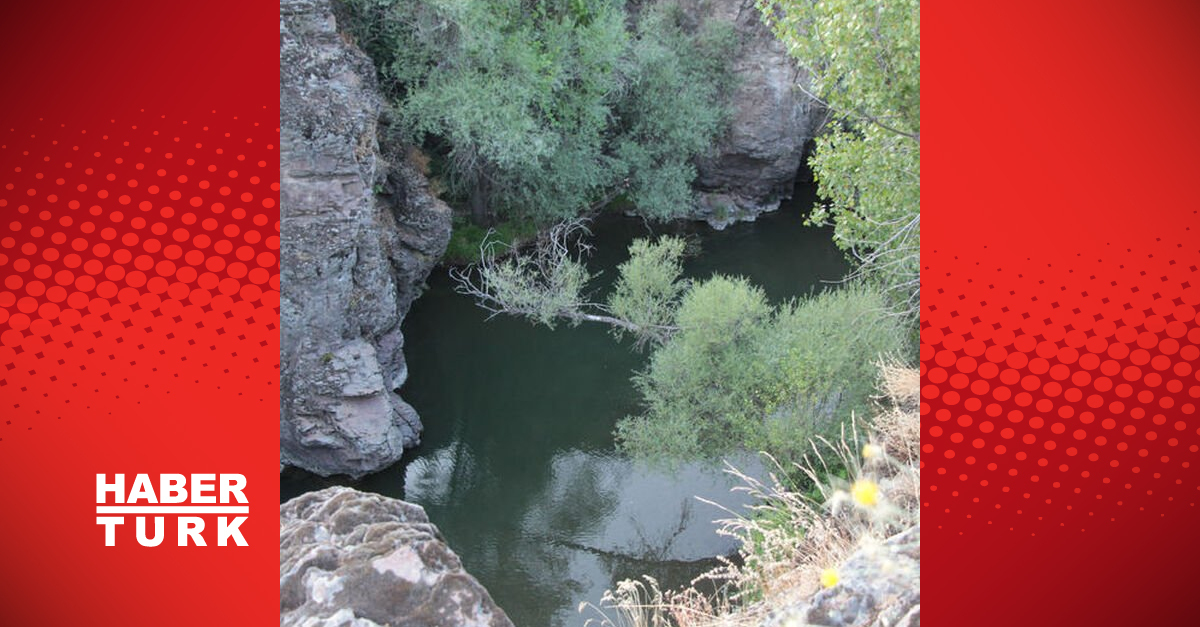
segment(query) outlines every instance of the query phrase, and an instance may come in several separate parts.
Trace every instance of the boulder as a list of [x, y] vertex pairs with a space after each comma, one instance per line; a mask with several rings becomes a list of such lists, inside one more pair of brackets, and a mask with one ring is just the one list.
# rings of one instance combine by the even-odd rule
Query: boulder
[[383, 106], [370, 59], [338, 32], [329, 0], [283, 0], [280, 5], [281, 207], [281, 463], [324, 475], [342, 474], [357, 477], [398, 462], [404, 448], [418, 444], [421, 425], [416, 412], [397, 394], [407, 377], [400, 323], [450, 238], [451, 209], [429, 193], [424, 176], [402, 158], [403, 148], [379, 144]]
[[512, 627], [511, 621], [476, 580], [463, 570], [460, 560], [445, 543], [420, 506], [343, 487], [335, 487], [303, 495], [282, 505], [280, 516], [280, 627]]

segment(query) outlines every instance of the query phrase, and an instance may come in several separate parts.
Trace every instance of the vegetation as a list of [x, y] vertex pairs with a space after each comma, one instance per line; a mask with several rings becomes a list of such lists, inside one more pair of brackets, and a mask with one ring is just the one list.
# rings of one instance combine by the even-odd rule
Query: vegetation
[[359, 44], [375, 59], [384, 87], [394, 100], [406, 139], [432, 147], [445, 162], [446, 181], [452, 198], [468, 205], [474, 224], [486, 227], [501, 218], [550, 223], [575, 217], [623, 193], [643, 215], [663, 219], [690, 204], [690, 184], [696, 175], [690, 160], [711, 144], [724, 125], [728, 58], [734, 46], [729, 25], [689, 25], [671, 1], [644, 6], [632, 28], [623, 2], [616, 0], [469, 0], [347, 0], [348, 28]]
[[[460, 289], [494, 314], [515, 314], [548, 326], [597, 322], [654, 350], [648, 369], [634, 378], [644, 400], [644, 412], [620, 422], [616, 439], [628, 451], [649, 459], [715, 457], [737, 448], [764, 449], [786, 461], [799, 459], [798, 447], [811, 436], [831, 435], [849, 415], [867, 410], [875, 358], [902, 350], [908, 322], [881, 315], [891, 306], [911, 313], [919, 300], [920, 153], [919, 0], [759, 0], [758, 7], [776, 34], [809, 71], [813, 94], [834, 116], [810, 160], [824, 201], [812, 213], [812, 223], [833, 223], [836, 241], [862, 261], [852, 285], [779, 306], [769, 305], [762, 291], [742, 278], [718, 276], [695, 282], [682, 277], [683, 242], [673, 238], [636, 241], [609, 297], [595, 300], [585, 262], [587, 228], [574, 217], [591, 201], [622, 195], [646, 215], [663, 218], [685, 205], [694, 173], [689, 162], [721, 130], [723, 90], [728, 87], [729, 27], [687, 26], [678, 7], [666, 1], [643, 6], [632, 29], [622, 4], [607, 1], [456, 3], [440, 0], [395, 4], [388, 0], [352, 0], [360, 12], [377, 16], [364, 35], [383, 49], [381, 69], [415, 135], [446, 142], [452, 178], [466, 185], [476, 209], [480, 193], [491, 203], [475, 219], [487, 223], [497, 213], [532, 222], [568, 218], [522, 253], [483, 237], [481, 262], [454, 273]], [[480, 234], [466, 229], [453, 254], [465, 256]]]
[[816, 224], [834, 223], [837, 242], [861, 260], [860, 274], [881, 284], [901, 311], [914, 314], [919, 303], [920, 168], [920, 0], [756, 0], [767, 22], [795, 58], [810, 72], [813, 96], [823, 102], [835, 119], [817, 140], [817, 147], [809, 161], [825, 203], [817, 205], [811, 219]]
[[736, 448], [766, 451], [784, 461], [800, 460], [810, 437], [835, 435], [844, 420], [853, 414], [868, 415], [876, 374], [872, 361], [881, 355], [896, 353], [902, 344], [902, 330], [897, 320], [878, 316], [886, 302], [876, 290], [860, 285], [825, 292], [777, 307], [769, 306], [761, 290], [743, 280], [718, 276], [696, 285], [685, 296], [674, 318], [681, 331], [653, 354], [648, 369], [635, 379], [644, 399], [645, 412], [618, 424], [618, 440], [625, 449], [641, 457], [676, 459], [720, 457]]
[[670, 1], [644, 7], [629, 51], [628, 88], [625, 97], [618, 100], [614, 109], [622, 132], [611, 142], [622, 184], [628, 188], [628, 198], [640, 214], [659, 219], [674, 217], [691, 204], [691, 183], [697, 174], [691, 160], [711, 146], [724, 129], [728, 112], [725, 105], [734, 80], [728, 63], [737, 44], [731, 25], [723, 22], [702, 22], [694, 32], [684, 27], [685, 20], [679, 7]]
[[606, 301], [590, 299], [592, 277], [584, 261], [586, 228], [580, 221], [557, 226], [530, 249], [498, 257], [498, 245], [486, 245], [481, 263], [453, 272], [460, 292], [473, 296], [488, 311], [522, 316], [545, 326], [591, 322], [607, 324], [617, 336], [632, 335], [638, 345], [655, 347], [648, 369], [634, 378], [644, 400], [645, 413], [623, 420], [616, 429], [619, 445], [641, 458], [675, 460], [717, 457], [737, 449], [765, 450], [787, 461], [799, 459], [801, 447], [810, 437], [835, 433], [846, 416], [867, 411], [875, 377], [873, 359], [900, 350], [904, 334], [899, 319], [879, 315], [886, 305], [882, 294], [867, 285], [853, 285], [773, 307], [761, 290], [742, 278], [717, 275], [698, 282], [682, 277], [683, 240], [672, 237], [634, 241]]
[[[821, 199], [809, 222], [833, 226], [836, 242], [860, 262], [847, 285], [777, 305], [746, 278], [718, 275], [696, 280], [683, 275], [684, 240], [672, 237], [634, 241], [609, 293], [599, 297], [586, 261], [589, 231], [581, 217], [617, 198], [648, 219], [674, 218], [691, 205], [693, 162], [724, 130], [733, 78], [728, 65], [736, 44], [730, 24], [690, 23], [673, 1], [627, 3], [615, 0], [346, 0], [351, 33], [373, 58], [397, 113], [395, 130], [430, 153], [450, 201], [468, 210], [471, 220], [457, 219], [447, 258], [472, 264], [451, 271], [459, 289], [493, 314], [517, 315], [549, 327], [597, 322], [651, 353], [646, 369], [633, 377], [643, 401], [640, 413], [620, 421], [615, 435], [622, 449], [645, 460], [714, 459], [736, 450], [762, 450], [778, 460], [779, 472], [766, 482], [742, 476], [761, 503], [755, 516], [727, 521], [726, 532], [742, 539], [741, 559], [710, 575], [730, 584], [722, 598], [660, 590], [655, 582], [625, 582], [601, 604], [605, 625], [709, 624], [734, 612], [754, 624], [773, 600], [839, 584], [838, 565], [851, 551], [915, 524], [918, 430], [916, 372], [885, 367], [885, 390], [893, 407], [878, 414], [873, 403], [878, 358], [903, 351], [919, 301], [920, 173], [920, 0], [755, 0], [766, 22], [808, 73], [807, 88], [831, 115], [809, 160]], [[844, 431], [855, 417], [877, 415], [868, 441]], [[890, 308], [908, 316], [883, 315]]]
[[[620, 267], [615, 300], [605, 303], [590, 301], [589, 285], [595, 277], [587, 270], [584, 256], [591, 250], [584, 240], [590, 233], [582, 219], [558, 224], [545, 232], [531, 249], [519, 250], [504, 242], [493, 239], [481, 246], [482, 257], [478, 263], [449, 270], [459, 292], [474, 297], [479, 305], [494, 315], [505, 314], [520, 316], [551, 328], [562, 321], [576, 326], [584, 321], [608, 324], [618, 337], [628, 333], [634, 335], [639, 346], [652, 342], [662, 343], [677, 329], [653, 312], [671, 307], [671, 295], [677, 293], [683, 242], [674, 238], [664, 238], [655, 243], [643, 243], [630, 248], [641, 253]], [[614, 309], [638, 312], [630, 320], [613, 316]], [[641, 324], [635, 320], [643, 315]]]
[[[823, 589], [835, 588], [859, 577], [872, 577], [872, 570], [898, 576], [902, 567], [884, 543], [899, 545], [919, 542], [919, 376], [915, 369], [892, 364], [882, 366], [882, 389], [886, 403], [866, 438], [853, 428], [843, 431], [838, 439], [814, 439], [805, 460], [788, 468], [781, 464], [767, 479], [754, 478], [729, 467], [758, 502], [750, 516], [735, 514], [722, 522], [721, 533], [740, 540], [738, 557], [699, 577], [693, 585], [679, 590], [663, 590], [653, 578], [622, 581], [596, 605], [582, 603], [579, 609], [591, 615], [586, 624], [602, 627], [708, 627], [764, 624], [770, 618], [798, 621], [802, 617], [780, 617], [779, 612]], [[792, 490], [784, 477], [797, 472], [806, 475], [817, 489], [809, 495]], [[877, 617], [911, 611], [900, 597], [870, 609]], [[919, 588], [919, 570], [902, 572], [914, 589]], [[856, 569], [843, 566], [853, 554], [859, 557]], [[858, 591], [871, 586], [871, 580], [854, 582]], [[698, 590], [716, 587], [715, 595]], [[874, 567], [864, 567], [863, 561], [872, 562]]]
[[451, 265], [466, 265], [479, 260], [481, 247], [493, 240], [505, 242], [514, 247], [520, 247], [535, 240], [538, 234], [537, 224], [531, 221], [519, 219], [501, 221], [489, 228], [479, 226], [460, 216], [456, 216], [452, 225], [452, 233], [442, 260]]
[[[848, 414], [867, 415], [863, 358], [897, 346], [919, 306], [920, 168], [920, 0], [756, 0], [765, 20], [810, 74], [812, 96], [824, 103], [832, 118], [809, 159], [822, 201], [811, 214], [811, 224], [833, 224], [837, 243], [859, 260], [856, 285], [772, 309], [758, 291], [744, 280], [716, 277], [685, 292], [675, 314], [676, 333], [653, 354], [649, 368], [636, 379], [646, 401], [646, 415], [622, 421], [617, 434], [627, 449], [657, 455], [711, 456], [732, 442], [769, 451], [796, 463], [765, 481], [739, 474], [760, 503], [754, 515], [727, 520], [724, 531], [741, 539], [740, 559], [706, 575], [712, 581], [727, 584], [716, 597], [699, 593], [695, 587], [664, 592], [654, 580], [624, 581], [597, 606], [600, 625], [698, 625], [759, 624], [780, 608], [864, 571], [842, 573], [839, 565], [853, 552], [896, 568], [881, 543], [888, 536], [919, 545], [919, 379], [915, 370], [885, 365], [883, 389], [892, 406], [876, 414], [869, 441], [844, 433], [836, 446], [824, 437]], [[876, 287], [905, 318], [880, 317], [881, 294]], [[815, 491], [805, 492], [789, 481], [798, 469]], [[811, 456], [794, 446], [816, 434]], [[919, 608], [895, 607], [880, 612], [918, 612]], [[919, 565], [911, 583], [919, 587]]]

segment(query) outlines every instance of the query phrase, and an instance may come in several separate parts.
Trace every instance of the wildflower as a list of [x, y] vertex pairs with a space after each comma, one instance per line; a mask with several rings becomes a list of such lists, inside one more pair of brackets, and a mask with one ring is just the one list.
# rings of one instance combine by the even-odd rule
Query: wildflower
[[851, 494], [853, 499], [858, 505], [866, 507], [873, 507], [877, 504], [879, 496], [879, 487], [875, 482], [869, 479], [860, 479], [853, 484], [851, 490]]
[[883, 454], [883, 448], [877, 445], [868, 443], [864, 445], [862, 452], [862, 457], [865, 459], [870, 459], [878, 457]]
[[835, 568], [827, 568], [822, 571], [820, 578], [821, 585], [825, 588], [831, 588], [837, 585], [839, 581], [839, 575]]

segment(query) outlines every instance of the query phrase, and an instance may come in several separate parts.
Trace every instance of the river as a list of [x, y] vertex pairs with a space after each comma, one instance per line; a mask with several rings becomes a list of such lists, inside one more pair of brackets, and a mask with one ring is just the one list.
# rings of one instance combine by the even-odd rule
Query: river
[[[729, 554], [737, 547], [731, 539], [716, 535], [714, 520], [729, 515], [694, 498], [701, 496], [736, 510], [747, 505], [743, 494], [730, 491], [737, 483], [713, 465], [692, 464], [674, 468], [654, 468], [634, 463], [615, 452], [612, 432], [618, 419], [638, 411], [638, 400], [629, 378], [647, 359], [597, 325], [549, 329], [511, 318], [486, 319], [486, 313], [455, 291], [445, 269], [437, 268], [403, 324], [410, 377], [401, 395], [417, 409], [425, 426], [421, 444], [394, 467], [355, 483], [356, 487], [421, 504], [463, 562], [519, 627], [577, 626], [596, 614], [576, 611], [581, 602], [599, 603], [601, 595], [619, 580], [649, 573], [665, 585], [683, 584], [716, 564], [713, 556]], [[717, 232], [702, 224], [675, 224], [653, 230], [686, 233], [699, 239], [700, 252], [684, 264], [688, 276], [705, 277], [715, 272], [748, 276], [776, 302], [809, 293], [843, 277], [847, 267], [828, 230], [804, 227], [802, 215], [813, 202], [813, 188], [804, 187], [777, 212]], [[601, 271], [600, 290], [607, 286], [633, 238], [652, 233], [641, 220], [611, 214], [593, 222], [591, 268]], [[282, 478], [284, 498], [337, 482], [290, 471]], [[734, 463], [752, 471], [758, 462], [749, 456]]]

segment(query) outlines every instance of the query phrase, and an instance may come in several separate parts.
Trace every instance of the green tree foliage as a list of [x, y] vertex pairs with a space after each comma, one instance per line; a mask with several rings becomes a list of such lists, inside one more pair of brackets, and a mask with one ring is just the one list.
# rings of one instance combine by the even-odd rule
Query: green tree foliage
[[707, 25], [685, 30], [674, 5], [662, 2], [646, 8], [635, 29], [629, 31], [624, 4], [614, 0], [347, 0], [348, 30], [376, 61], [386, 90], [394, 97], [404, 131], [415, 141], [433, 141], [445, 154], [451, 192], [470, 206], [473, 217], [482, 224], [503, 216], [550, 222], [573, 217], [623, 191], [647, 216], [666, 217], [688, 206], [694, 173], [689, 160], [711, 144], [725, 120], [722, 85], [727, 84], [731, 31]]
[[634, 378], [646, 404], [644, 413], [619, 422], [617, 436], [622, 447], [637, 456], [655, 459], [681, 459], [718, 456], [740, 448], [768, 451], [781, 460], [798, 460], [812, 436], [832, 436], [852, 413], [867, 415], [876, 377], [875, 361], [900, 349], [903, 336], [898, 319], [878, 316], [886, 301], [878, 291], [864, 285], [854, 285], [771, 308], [760, 289], [741, 279], [716, 276], [692, 288], [684, 297], [675, 319], [680, 331], [653, 354], [648, 370]]
[[813, 212], [813, 223], [834, 223], [837, 242], [862, 260], [861, 273], [881, 283], [899, 309], [912, 313], [919, 302], [920, 167], [920, 0], [757, 0], [765, 19], [795, 58], [810, 71], [815, 95], [826, 103], [835, 119], [820, 138], [810, 163], [825, 202]]
[[724, 129], [728, 112], [717, 103], [725, 103], [734, 80], [728, 61], [730, 53], [738, 44], [729, 23], [703, 22], [694, 33], [686, 26], [684, 14], [676, 4], [660, 3], [642, 12], [628, 55], [630, 60], [625, 80], [628, 85], [625, 96], [616, 102], [615, 112], [620, 122], [621, 133], [612, 143], [612, 150], [628, 185], [628, 197], [643, 215], [661, 219], [672, 217], [691, 204], [691, 185], [696, 175], [691, 159], [707, 149]]
[[[645, 329], [638, 338], [663, 340], [673, 327], [673, 321], [679, 300], [690, 283], [680, 279], [682, 272], [682, 259], [685, 248], [685, 240], [675, 237], [662, 237], [655, 241], [640, 239], [634, 241], [629, 248], [630, 258], [618, 267], [618, 279], [608, 300], [608, 309], [614, 317], [631, 322], [639, 329]], [[616, 327], [618, 337], [624, 333], [624, 328]]]

